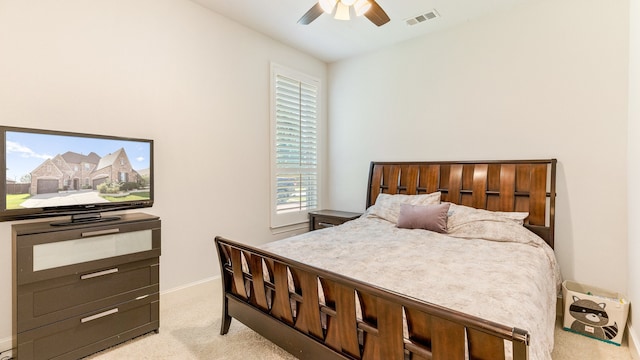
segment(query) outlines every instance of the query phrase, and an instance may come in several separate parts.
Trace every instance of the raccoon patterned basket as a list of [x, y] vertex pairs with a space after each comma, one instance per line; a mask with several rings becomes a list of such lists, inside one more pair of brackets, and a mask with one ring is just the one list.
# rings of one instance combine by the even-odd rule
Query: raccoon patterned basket
[[565, 280], [562, 285], [564, 304], [564, 319], [563, 326], [565, 330], [580, 334], [620, 346], [626, 324], [630, 303], [617, 293]]

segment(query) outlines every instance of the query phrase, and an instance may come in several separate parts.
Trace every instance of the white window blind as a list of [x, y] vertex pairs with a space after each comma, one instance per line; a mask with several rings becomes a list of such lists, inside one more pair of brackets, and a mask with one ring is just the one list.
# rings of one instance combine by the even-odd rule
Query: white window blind
[[307, 220], [307, 211], [317, 208], [318, 204], [318, 95], [319, 87], [317, 81], [305, 79], [276, 67], [273, 72], [273, 119], [272, 186], [274, 207], [272, 213], [272, 226], [277, 227]]

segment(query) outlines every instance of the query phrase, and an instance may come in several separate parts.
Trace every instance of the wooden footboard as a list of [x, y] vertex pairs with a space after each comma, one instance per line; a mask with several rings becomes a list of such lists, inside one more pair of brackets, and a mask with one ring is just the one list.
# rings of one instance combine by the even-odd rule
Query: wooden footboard
[[498, 324], [432, 304], [426, 303], [343, 276], [307, 265], [217, 236], [215, 240], [220, 262], [223, 285], [223, 319], [220, 334], [227, 333], [233, 317], [300, 359], [466, 359], [486, 359], [497, 360], [506, 358], [505, 349], [511, 348], [514, 360], [528, 359], [529, 333], [523, 330]]

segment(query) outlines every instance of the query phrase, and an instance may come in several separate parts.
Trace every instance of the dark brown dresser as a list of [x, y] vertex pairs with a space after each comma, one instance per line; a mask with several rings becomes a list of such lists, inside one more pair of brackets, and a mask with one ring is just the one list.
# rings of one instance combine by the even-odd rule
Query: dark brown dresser
[[13, 345], [18, 359], [76, 359], [99, 351], [137, 336], [159, 329], [159, 259], [161, 252], [161, 220], [157, 217], [141, 213], [123, 214], [119, 220], [66, 226], [52, 226], [46, 221], [12, 225], [13, 309]]

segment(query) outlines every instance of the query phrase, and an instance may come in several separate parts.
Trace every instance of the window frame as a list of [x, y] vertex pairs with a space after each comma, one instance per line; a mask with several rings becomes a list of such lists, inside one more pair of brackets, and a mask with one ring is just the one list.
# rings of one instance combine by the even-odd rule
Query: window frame
[[[304, 223], [308, 223], [308, 212], [321, 208], [322, 197], [323, 169], [324, 119], [323, 112], [324, 106], [324, 102], [322, 81], [318, 78], [289, 68], [276, 63], [270, 63], [270, 152], [269, 150], [270, 161], [270, 225], [272, 229], [276, 229], [288, 226]], [[316, 87], [317, 94], [316, 99], [316, 168], [315, 166], [317, 195], [316, 206], [296, 211], [278, 214], [277, 209], [277, 182], [276, 175], [278, 172], [276, 153], [276, 127], [277, 123], [276, 106], [276, 83], [278, 76], [283, 76]]]

